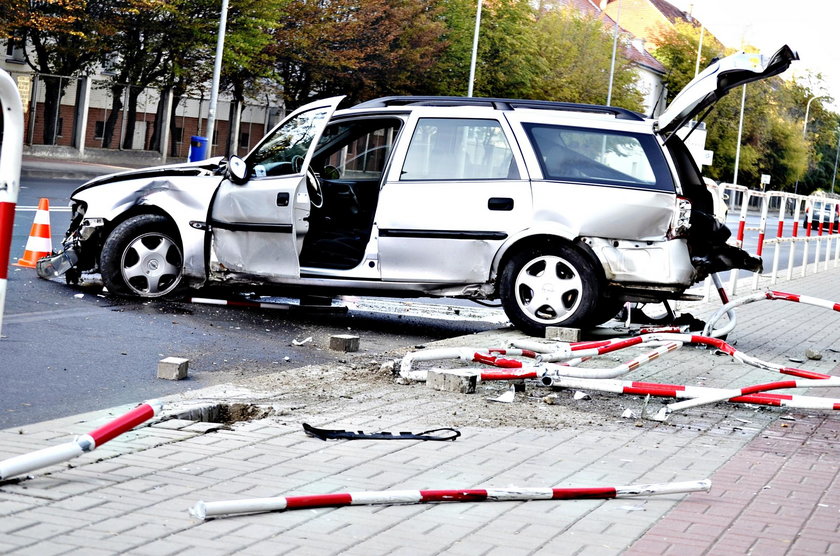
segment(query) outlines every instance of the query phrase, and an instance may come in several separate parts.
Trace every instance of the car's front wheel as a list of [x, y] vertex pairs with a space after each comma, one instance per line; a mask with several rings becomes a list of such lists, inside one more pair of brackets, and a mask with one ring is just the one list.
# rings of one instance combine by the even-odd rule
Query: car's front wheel
[[546, 326], [582, 327], [591, 324], [601, 292], [601, 282], [592, 264], [580, 253], [572, 247], [563, 244], [542, 248], [531, 247], [520, 251], [511, 257], [500, 276], [500, 297], [506, 313], [516, 327], [531, 335], [544, 337]]
[[109, 291], [116, 294], [144, 297], [159, 297], [164, 296], [176, 290], [181, 282], [183, 270], [183, 254], [177, 238], [168, 219], [159, 215], [146, 214], [130, 218], [120, 224], [110, 233], [103, 246], [100, 263], [100, 268], [103, 280]]

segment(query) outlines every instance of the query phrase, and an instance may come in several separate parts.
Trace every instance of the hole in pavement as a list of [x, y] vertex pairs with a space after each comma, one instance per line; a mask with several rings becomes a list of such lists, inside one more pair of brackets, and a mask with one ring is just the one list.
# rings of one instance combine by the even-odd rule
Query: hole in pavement
[[178, 419], [190, 420], [213, 423], [230, 424], [238, 422], [251, 421], [265, 418], [274, 414], [274, 408], [245, 403], [235, 403], [231, 404], [218, 404], [194, 408], [177, 415]]

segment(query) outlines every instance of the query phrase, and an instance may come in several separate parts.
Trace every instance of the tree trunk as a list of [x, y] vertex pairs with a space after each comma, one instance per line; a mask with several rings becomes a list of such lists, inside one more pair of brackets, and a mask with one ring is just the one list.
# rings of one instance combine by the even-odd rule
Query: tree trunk
[[111, 148], [114, 133], [119, 116], [123, 107], [122, 97], [124, 89], [123, 85], [111, 86], [112, 102], [112, 106], [104, 127], [102, 143], [102, 148]]
[[123, 149], [129, 150], [133, 148], [133, 139], [136, 126], [137, 107], [137, 103], [139, 96], [143, 91], [143, 88], [138, 86], [129, 87], [127, 119], [125, 129], [126, 129], [125, 136], [123, 140]]
[[45, 90], [44, 113], [43, 140], [43, 145], [55, 145], [58, 132], [60, 131], [57, 126], [60, 115], [60, 101], [67, 86], [62, 78], [51, 76], [42, 76]]

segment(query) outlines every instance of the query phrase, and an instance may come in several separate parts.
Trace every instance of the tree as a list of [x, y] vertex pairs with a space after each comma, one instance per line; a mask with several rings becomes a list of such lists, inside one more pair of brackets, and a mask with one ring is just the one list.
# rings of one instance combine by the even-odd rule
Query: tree
[[441, 45], [438, 39], [444, 28], [436, 18], [434, 0], [292, 0], [286, 4], [274, 35], [275, 42], [271, 49], [282, 84], [285, 101], [292, 108], [318, 96], [346, 94], [351, 101], [365, 100], [382, 93], [414, 91], [425, 83], [424, 75], [433, 64]]
[[[542, 73], [535, 81], [532, 95], [534, 98], [595, 104], [605, 104], [608, 92], [613, 40], [612, 32], [606, 28], [601, 20], [570, 9], [544, 11], [537, 23], [535, 43], [540, 46], [539, 56], [542, 60]], [[617, 55], [611, 104], [638, 111], [642, 109], [643, 98], [636, 86], [637, 75], [631, 61], [624, 55], [624, 48], [629, 48], [622, 39]]]
[[30, 44], [32, 49], [24, 48], [26, 63], [35, 71], [42, 75], [45, 91], [45, 106], [43, 140], [44, 144], [55, 144], [57, 132], [55, 124], [58, 119], [60, 100], [69, 84], [66, 78], [81, 75], [102, 60], [103, 40], [115, 31], [111, 23], [111, 14], [117, 2], [109, 0], [64, 0], [60, 2], [45, 2], [34, 0], [7, 0], [0, 23], [0, 37], [16, 41], [25, 46]]
[[[700, 40], [701, 30], [695, 25], [684, 22], [676, 22], [673, 28], [661, 28], [652, 38], [652, 42], [657, 45], [653, 52], [654, 56], [665, 65], [668, 71], [662, 82], [667, 88], [667, 102], [670, 103], [673, 99], [695, 76], [695, 70], [697, 66], [697, 51]], [[716, 59], [721, 58], [726, 55], [726, 48], [711, 33], [703, 32], [703, 40], [699, 66], [700, 72]]]
[[[741, 115], [741, 87], [718, 101], [705, 120], [707, 132], [706, 148], [714, 152], [714, 164], [703, 171], [711, 177], [723, 181], [732, 181], [734, 177], [736, 152], [739, 157], [738, 172], [738, 183], [759, 184], [760, 174], [769, 174], [777, 189], [793, 190], [805, 174], [809, 160], [818, 160], [813, 154], [809, 156], [809, 143], [802, 138], [801, 125], [808, 94], [798, 83], [785, 81], [780, 76], [746, 84], [746, 100], [743, 113], [743, 128], [740, 150], [738, 154], [738, 125]], [[700, 30], [688, 24], [677, 24], [673, 29], [661, 31], [655, 38], [657, 46], [653, 53], [668, 68], [669, 101], [694, 77]], [[708, 35], [703, 39], [700, 69], [727, 53], [721, 44]]]

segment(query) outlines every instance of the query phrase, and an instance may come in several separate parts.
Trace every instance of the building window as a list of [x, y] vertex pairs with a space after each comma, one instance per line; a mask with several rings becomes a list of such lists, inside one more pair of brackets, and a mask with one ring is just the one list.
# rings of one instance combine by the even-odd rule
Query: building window
[[6, 41], [6, 54], [7, 58], [6, 61], [10, 63], [23, 64], [24, 62], [24, 50], [17, 45], [16, 41], [10, 39]]
[[102, 139], [104, 136], [104, 130], [105, 122], [100, 120], [95, 122], [94, 139]]

